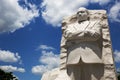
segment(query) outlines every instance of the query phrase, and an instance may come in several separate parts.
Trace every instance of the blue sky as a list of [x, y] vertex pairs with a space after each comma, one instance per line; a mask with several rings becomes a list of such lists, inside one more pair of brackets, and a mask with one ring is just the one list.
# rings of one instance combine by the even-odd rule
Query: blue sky
[[19, 80], [41, 80], [41, 75], [45, 72], [54, 68], [58, 66], [59, 64], [60, 43], [61, 39], [61, 26], [60, 28], [62, 18], [66, 16], [68, 16], [74, 13], [80, 6], [85, 7], [89, 9], [103, 9], [107, 10], [108, 19], [109, 23], [111, 37], [114, 55], [116, 67], [117, 67], [117, 70], [120, 70], [120, 45], [119, 40], [120, 42], [120, 35], [119, 37], [120, 31], [120, 1], [118, 0], [66, 0], [16, 0], [0, 0], [0, 52], [0, 68], [6, 71], [10, 71], [14, 72], [15, 75], [18, 76]]

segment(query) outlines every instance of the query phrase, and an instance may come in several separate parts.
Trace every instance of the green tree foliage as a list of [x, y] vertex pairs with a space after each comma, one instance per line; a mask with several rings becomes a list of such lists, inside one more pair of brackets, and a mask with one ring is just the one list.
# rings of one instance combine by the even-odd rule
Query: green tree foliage
[[120, 72], [118, 72], [118, 77], [117, 75], [118, 80], [120, 80]]
[[0, 69], [0, 80], [18, 80], [13, 74], [12, 72], [6, 72]]

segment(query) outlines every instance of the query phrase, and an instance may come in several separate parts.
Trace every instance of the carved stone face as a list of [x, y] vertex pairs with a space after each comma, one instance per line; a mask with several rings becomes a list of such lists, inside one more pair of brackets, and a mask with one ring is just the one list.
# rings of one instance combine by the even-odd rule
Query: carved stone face
[[78, 21], [83, 21], [88, 19], [88, 12], [86, 8], [79, 8], [78, 12], [77, 13], [77, 17]]

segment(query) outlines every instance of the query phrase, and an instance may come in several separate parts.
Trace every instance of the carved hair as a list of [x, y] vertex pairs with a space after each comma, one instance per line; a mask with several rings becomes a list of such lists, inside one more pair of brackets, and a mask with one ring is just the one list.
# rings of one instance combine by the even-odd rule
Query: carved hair
[[86, 11], [89, 16], [89, 11], [85, 8], [84, 7], [80, 7], [77, 12], [78, 13], [80, 11]]

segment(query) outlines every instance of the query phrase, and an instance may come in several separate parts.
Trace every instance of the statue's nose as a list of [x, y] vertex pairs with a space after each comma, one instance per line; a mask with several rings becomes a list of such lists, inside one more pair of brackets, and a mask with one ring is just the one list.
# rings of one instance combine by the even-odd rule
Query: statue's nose
[[80, 13], [79, 16], [82, 16]]
[[81, 13], [77, 14], [80, 16], [81, 16]]

